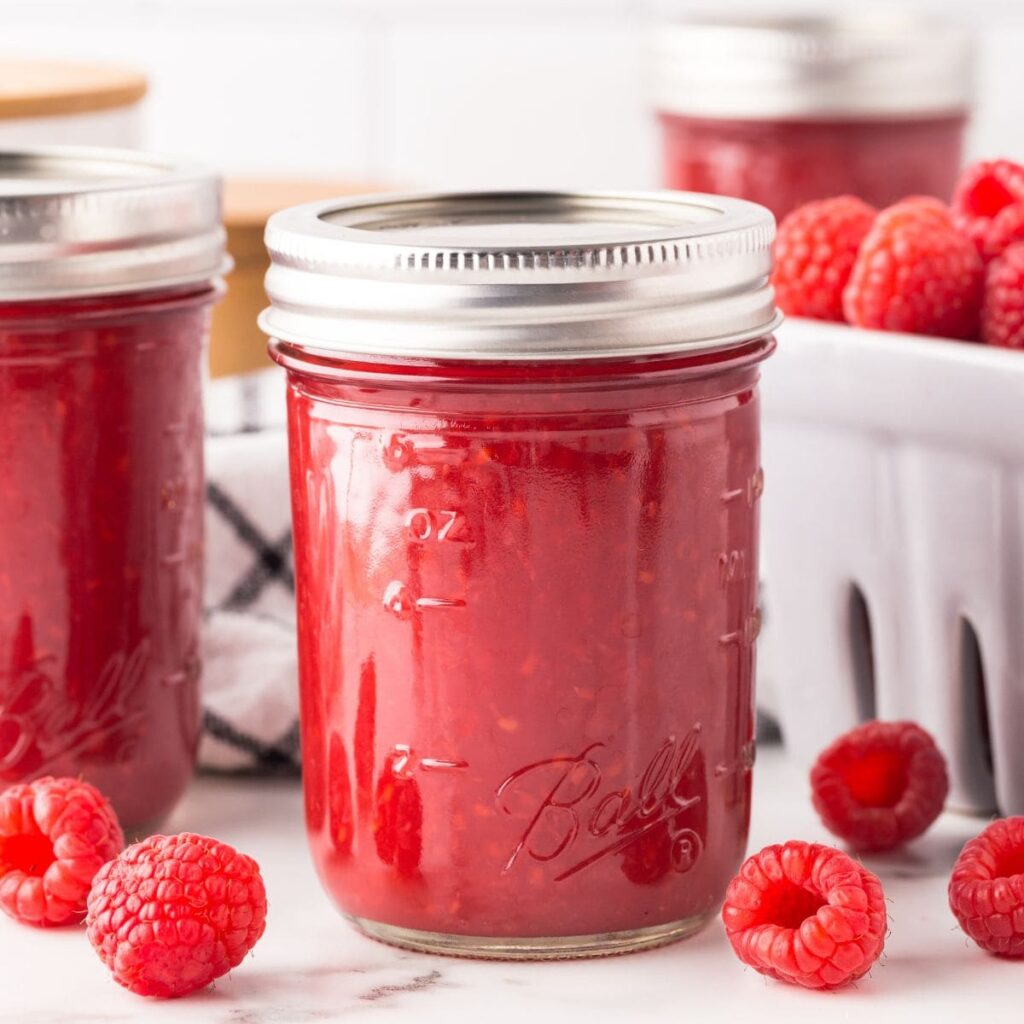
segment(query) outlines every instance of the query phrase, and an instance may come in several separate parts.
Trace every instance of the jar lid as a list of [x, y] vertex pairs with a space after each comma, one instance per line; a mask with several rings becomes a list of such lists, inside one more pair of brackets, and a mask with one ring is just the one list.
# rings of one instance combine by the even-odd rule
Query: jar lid
[[654, 100], [660, 111], [688, 116], [735, 119], [810, 119], [818, 117], [904, 117], [964, 113], [973, 98], [974, 40], [968, 30], [918, 14], [888, 10], [866, 10], [838, 16], [746, 17], [739, 15], [696, 16], [662, 25], [653, 40]]
[[0, 301], [28, 300], [118, 293], [187, 285], [211, 280], [228, 270], [220, 211], [220, 180], [212, 173], [192, 167], [185, 167], [142, 153], [103, 149], [52, 148], [21, 151], [0, 151]]
[[2, 59], [0, 63], [0, 119], [57, 116], [129, 107], [140, 101], [147, 91], [147, 78], [136, 70], [115, 65], [74, 62], [60, 60]]
[[272, 305], [259, 319], [266, 334], [309, 350], [364, 356], [505, 361], [609, 358], [730, 347], [767, 334], [779, 323], [769, 280], [774, 221], [767, 209], [747, 201], [668, 191], [645, 193], [511, 192], [377, 196], [312, 203], [277, 212], [268, 222], [265, 241], [272, 261], [265, 286]]

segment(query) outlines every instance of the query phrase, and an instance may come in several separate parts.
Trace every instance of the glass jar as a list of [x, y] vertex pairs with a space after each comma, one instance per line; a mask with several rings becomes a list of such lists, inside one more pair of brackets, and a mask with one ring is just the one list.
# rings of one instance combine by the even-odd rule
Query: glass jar
[[768, 285], [772, 216], [753, 204], [698, 195], [501, 193], [374, 198], [307, 205], [272, 216], [267, 231], [271, 308], [261, 318], [277, 360], [287, 368], [306, 813], [314, 859], [327, 891], [363, 932], [405, 947], [472, 956], [548, 958], [625, 952], [682, 938], [713, 916], [744, 853], [749, 815], [760, 470], [757, 365], [771, 351], [776, 315]]
[[224, 265], [217, 178], [138, 155], [98, 149], [0, 153], [0, 466], [0, 786], [49, 774], [85, 777], [109, 797], [129, 830], [158, 821], [172, 808], [190, 778], [198, 737], [199, 628], [201, 611], [203, 498], [201, 362], [210, 309]]
[[876, 13], [836, 17], [751, 18], [723, 17], [679, 21], [663, 26], [656, 39], [656, 98], [663, 139], [663, 180], [668, 187], [734, 194], [769, 206], [779, 218], [809, 200], [851, 193], [880, 208], [911, 194], [931, 194], [949, 200], [960, 166], [973, 86], [972, 38], [965, 32], [918, 15]]

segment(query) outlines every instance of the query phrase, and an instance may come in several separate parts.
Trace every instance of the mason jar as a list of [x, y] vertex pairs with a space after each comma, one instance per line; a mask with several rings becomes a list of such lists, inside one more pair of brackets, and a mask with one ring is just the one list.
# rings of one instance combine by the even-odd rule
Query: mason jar
[[703, 195], [529, 192], [375, 197], [313, 203], [275, 214], [267, 224], [269, 309], [261, 317], [274, 356], [287, 370], [306, 818], [314, 860], [330, 897], [363, 932], [403, 947], [478, 957], [549, 958], [626, 952], [683, 938], [714, 916], [745, 850], [753, 757], [752, 686], [757, 631], [757, 519], [761, 485], [757, 366], [772, 350], [777, 317], [768, 280], [773, 223], [769, 212], [751, 203]]
[[665, 23], [657, 32], [654, 45], [654, 98], [663, 134], [663, 183], [672, 188], [704, 190], [739, 196], [767, 205], [779, 218], [807, 201], [850, 193], [880, 208], [917, 193], [949, 199], [960, 167], [973, 89], [973, 41], [968, 31], [921, 15], [873, 11], [835, 16], [751, 17], [720, 15]]
[[203, 491], [201, 362], [210, 311], [225, 266], [217, 177], [139, 154], [118, 151], [62, 149], [0, 153], [0, 555], [0, 786], [47, 775], [84, 777], [109, 797], [129, 831], [158, 821], [171, 809], [190, 779], [198, 737], [199, 624], [201, 611]]

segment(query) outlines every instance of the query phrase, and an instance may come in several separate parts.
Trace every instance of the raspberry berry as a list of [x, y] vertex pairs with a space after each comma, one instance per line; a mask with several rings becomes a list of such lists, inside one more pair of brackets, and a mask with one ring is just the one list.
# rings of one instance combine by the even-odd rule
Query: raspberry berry
[[820, 755], [810, 774], [814, 806], [827, 828], [855, 848], [866, 851], [886, 851], [921, 835], [941, 813], [949, 788], [945, 759], [930, 735], [914, 723], [870, 721], [843, 735]]
[[842, 298], [846, 319], [855, 326], [962, 339], [977, 338], [983, 287], [983, 263], [973, 244], [954, 228], [948, 211], [940, 201], [923, 196], [905, 200], [881, 211], [862, 243]]
[[1024, 167], [1008, 160], [978, 162], [963, 172], [956, 186], [952, 202], [953, 220], [958, 229], [974, 243], [982, 257], [987, 260], [997, 257], [1014, 241], [1024, 240]]
[[981, 320], [981, 339], [990, 345], [1012, 348], [1024, 348], [1024, 242], [1018, 242], [1008, 247], [1001, 255], [990, 262], [987, 269]]
[[218, 840], [186, 833], [173, 836], [153, 836], [126, 849], [117, 859], [104, 866], [95, 879], [88, 901], [88, 938], [119, 984], [138, 994], [165, 998], [184, 995], [203, 988], [238, 965], [264, 932], [267, 904], [264, 886], [257, 863]]
[[125, 842], [116, 814], [107, 800], [90, 784], [76, 779], [47, 777], [28, 784], [13, 785], [0, 794], [0, 908], [17, 921], [38, 926], [55, 926], [79, 921], [84, 917], [90, 886], [99, 868], [122, 850]]
[[728, 888], [722, 914], [728, 937], [739, 959], [768, 977], [810, 988], [834, 989], [865, 975], [882, 953], [887, 926], [886, 904], [880, 880], [847, 855], [831, 847], [792, 840], [784, 844], [769, 846], [747, 859]]
[[980, 834], [965, 845], [954, 866], [948, 890], [950, 906], [961, 927], [982, 949], [994, 954], [1010, 957], [1024, 957], [1024, 816], [996, 820]]
[[775, 266], [772, 279], [779, 308], [786, 314], [840, 322], [843, 318], [842, 295], [850, 276], [859, 247], [874, 221], [877, 211], [857, 197], [844, 195], [808, 203], [789, 213], [780, 224], [775, 242]]

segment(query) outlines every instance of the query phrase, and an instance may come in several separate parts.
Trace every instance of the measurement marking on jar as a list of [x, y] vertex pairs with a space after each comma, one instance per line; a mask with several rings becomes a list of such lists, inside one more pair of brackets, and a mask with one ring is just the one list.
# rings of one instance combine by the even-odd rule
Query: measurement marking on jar
[[721, 553], [718, 560], [719, 568], [719, 582], [723, 587], [731, 583], [747, 579], [746, 558], [746, 551], [736, 549]]
[[456, 609], [464, 607], [466, 602], [461, 599], [423, 596], [415, 597], [406, 585], [400, 581], [392, 581], [385, 589], [383, 600], [384, 607], [400, 619], [407, 619], [416, 612], [443, 609]]
[[733, 646], [749, 646], [755, 642], [760, 632], [761, 626], [761, 615], [758, 609], [745, 619], [740, 629], [728, 632], [719, 637], [719, 644], [724, 647]]
[[417, 755], [412, 747], [407, 744], [397, 744], [393, 747], [392, 762], [392, 769], [395, 774], [409, 776], [416, 770], [429, 771], [445, 771], [460, 770], [468, 768], [468, 762], [461, 759], [444, 759]]
[[763, 469], [758, 468], [750, 477], [742, 487], [725, 491], [721, 494], [721, 503], [725, 505], [741, 500], [752, 506], [761, 498], [764, 488], [764, 476]]
[[405, 516], [405, 526], [410, 539], [418, 544], [431, 542], [470, 545], [474, 542], [469, 537], [466, 517], [461, 511], [449, 509], [434, 510], [426, 508], [413, 508]]
[[752, 770], [756, 756], [756, 744], [751, 741], [742, 746], [737, 760], [731, 764], [723, 762], [715, 766], [713, 773], [715, 778], [720, 778], [748, 773]]
[[460, 599], [433, 598], [429, 597], [421, 597], [416, 600], [416, 608], [421, 609], [450, 608], [460, 608], [465, 606], [465, 601]]
[[448, 446], [442, 439], [429, 437], [413, 438], [403, 434], [394, 434], [386, 438], [383, 445], [383, 459], [388, 468], [396, 471], [415, 465], [459, 464], [465, 461], [468, 456], [468, 450]]

